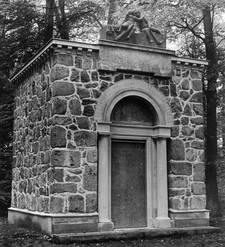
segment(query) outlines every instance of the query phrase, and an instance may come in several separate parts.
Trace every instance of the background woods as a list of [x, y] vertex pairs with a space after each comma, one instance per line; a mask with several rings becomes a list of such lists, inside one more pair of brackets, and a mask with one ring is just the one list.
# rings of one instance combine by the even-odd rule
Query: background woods
[[[205, 130], [206, 142], [206, 178], [207, 206], [215, 216], [219, 214], [219, 204], [216, 167], [217, 153], [217, 107], [222, 105], [218, 99], [223, 100], [223, 96], [224, 66], [225, 60], [224, 55], [225, 25], [224, 16], [225, 4], [223, 0], [145, 0], [115, 0], [101, 1], [97, 0], [89, 1], [56, 0], [36, 1], [14, 0], [0, 0], [0, 89], [0, 111], [1, 115], [0, 128], [0, 203], [4, 204], [6, 209], [9, 204], [11, 176], [12, 128], [13, 88], [9, 86], [8, 79], [10, 73], [17, 70], [45, 43], [53, 37], [64, 39], [73, 39], [93, 41], [97, 40], [98, 32], [103, 24], [121, 23], [128, 11], [139, 10], [146, 18], [151, 26], [155, 26], [167, 34], [168, 40], [174, 42], [179, 49], [179, 55], [187, 55], [194, 58], [207, 59], [209, 63], [204, 80], [208, 79], [204, 85], [205, 107], [205, 116], [206, 126]], [[219, 132], [225, 142], [222, 126], [218, 125]]]

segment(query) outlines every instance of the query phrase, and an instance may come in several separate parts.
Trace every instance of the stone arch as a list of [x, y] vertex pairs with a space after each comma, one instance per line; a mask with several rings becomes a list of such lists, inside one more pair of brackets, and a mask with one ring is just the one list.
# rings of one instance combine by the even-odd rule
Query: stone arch
[[123, 80], [118, 82], [106, 90], [100, 97], [97, 104], [95, 114], [95, 119], [99, 122], [110, 122], [110, 117], [113, 109], [116, 104], [122, 99], [129, 96], [137, 96], [143, 98], [153, 106], [157, 114], [158, 120], [158, 125], [167, 126], [171, 126], [173, 118], [171, 111], [166, 98], [163, 94], [152, 85], [146, 82], [141, 80], [132, 79]]

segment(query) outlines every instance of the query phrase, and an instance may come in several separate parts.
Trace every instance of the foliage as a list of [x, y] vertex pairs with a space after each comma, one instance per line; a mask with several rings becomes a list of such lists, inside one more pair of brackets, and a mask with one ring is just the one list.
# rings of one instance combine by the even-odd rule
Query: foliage
[[70, 0], [46, 0], [46, 19], [47, 31], [45, 35], [45, 39], [46, 41], [53, 37], [58, 38], [67, 39], [71, 39], [75, 38], [81, 40], [96, 40], [96, 36], [100, 27], [102, 26], [102, 22], [104, 22], [105, 17], [104, 4], [102, 1], [96, 0], [78, 0], [74, 1]]

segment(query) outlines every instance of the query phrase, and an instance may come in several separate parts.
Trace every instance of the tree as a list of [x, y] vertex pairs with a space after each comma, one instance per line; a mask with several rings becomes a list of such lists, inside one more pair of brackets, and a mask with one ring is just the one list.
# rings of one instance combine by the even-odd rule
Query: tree
[[[140, 10], [150, 23], [157, 26], [161, 29], [166, 29], [170, 39], [175, 39], [181, 35], [191, 35], [198, 44], [204, 47], [204, 52], [203, 56], [208, 60], [209, 64], [206, 72], [206, 76], [208, 83], [207, 88], [205, 88], [206, 105], [205, 109], [206, 113], [206, 181], [207, 205], [207, 208], [212, 210], [212, 214], [217, 215], [219, 214], [219, 210], [218, 193], [216, 175], [217, 142], [217, 127], [216, 117], [217, 95], [217, 91], [216, 91], [218, 75], [219, 74], [218, 67], [219, 58], [218, 57], [218, 50], [222, 45], [225, 38], [223, 28], [219, 18], [225, 7], [225, 2], [222, 0], [146, 0], [135, 1], [129, 0], [127, 1], [120, 1], [120, 9], [125, 13], [131, 10]], [[121, 13], [116, 16], [119, 17]]]
[[80, 0], [76, 1], [62, 0], [46, 0], [46, 25], [45, 40], [46, 42], [53, 37], [69, 40], [67, 39], [73, 38], [79, 36], [79, 39], [83, 35], [87, 33], [87, 28], [89, 28], [89, 33], [94, 27], [98, 26], [100, 27], [102, 26], [101, 22], [104, 18], [104, 9], [99, 1], [95, 0], [91, 1], [88, 0], [84, 1]]

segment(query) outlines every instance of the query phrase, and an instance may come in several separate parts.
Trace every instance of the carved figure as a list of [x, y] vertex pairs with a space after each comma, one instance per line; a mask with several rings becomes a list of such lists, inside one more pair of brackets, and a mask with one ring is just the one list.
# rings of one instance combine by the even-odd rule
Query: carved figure
[[155, 28], [149, 27], [149, 25], [145, 17], [141, 17], [141, 15], [139, 11], [130, 11], [126, 16], [124, 21], [120, 26], [116, 33], [115, 41], [122, 41], [129, 40], [131, 36], [135, 33], [139, 33], [144, 32], [146, 35], [148, 39], [149, 43], [156, 43], [157, 45], [161, 45], [164, 41], [162, 33], [157, 29]]
[[119, 30], [120, 34], [114, 39], [116, 40], [120, 40], [122, 37], [126, 39], [129, 39], [133, 33], [139, 29], [138, 25], [138, 21], [140, 12], [136, 11], [130, 11], [126, 16], [124, 21], [119, 28]]

